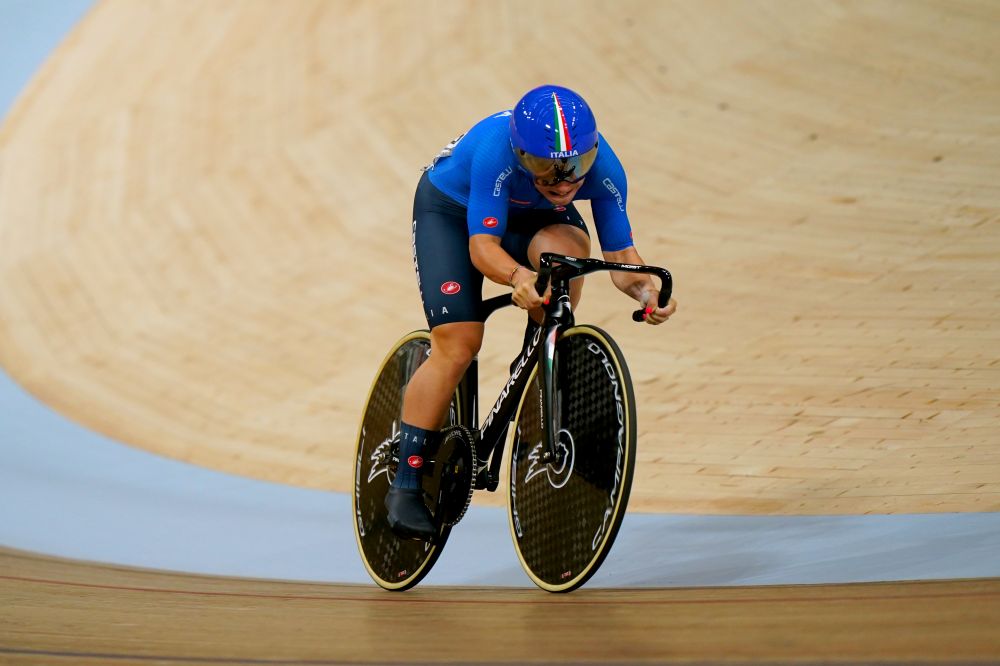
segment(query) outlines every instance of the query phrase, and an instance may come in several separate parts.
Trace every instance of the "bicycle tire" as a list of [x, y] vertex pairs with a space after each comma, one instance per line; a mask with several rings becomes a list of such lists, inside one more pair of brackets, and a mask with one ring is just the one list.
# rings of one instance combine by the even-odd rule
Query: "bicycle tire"
[[[391, 453], [398, 444], [398, 433], [404, 391], [412, 375], [430, 353], [430, 333], [424, 329], [404, 335], [390, 350], [379, 367], [367, 397], [356, 442], [352, 507], [355, 536], [361, 558], [370, 576], [382, 588], [393, 591], [403, 591], [414, 586], [428, 574], [442, 551], [451, 529], [449, 525], [443, 525], [437, 539], [432, 543], [398, 538], [389, 527], [383, 502], [395, 471]], [[459, 395], [456, 391], [449, 420], [454, 423], [458, 409]]]
[[526, 573], [537, 586], [550, 592], [568, 592], [581, 586], [597, 571], [612, 547], [626, 511], [634, 470], [636, 447], [636, 417], [634, 393], [628, 369], [619, 347], [605, 331], [585, 324], [564, 331], [556, 346], [557, 403], [553, 408], [558, 442], [567, 454], [558, 469], [538, 462], [541, 449], [541, 376], [536, 366], [521, 399], [515, 418], [516, 429], [509, 460], [508, 519], [515, 550]]

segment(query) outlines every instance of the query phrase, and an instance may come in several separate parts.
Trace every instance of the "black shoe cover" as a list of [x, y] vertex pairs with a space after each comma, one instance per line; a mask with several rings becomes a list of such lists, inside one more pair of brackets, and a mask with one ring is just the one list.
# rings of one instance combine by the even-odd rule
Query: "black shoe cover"
[[391, 529], [396, 536], [406, 539], [415, 539], [423, 541], [430, 541], [437, 533], [433, 519], [423, 500], [423, 492], [422, 488], [408, 489], [390, 487], [385, 500], [385, 505], [388, 512], [388, 521]]

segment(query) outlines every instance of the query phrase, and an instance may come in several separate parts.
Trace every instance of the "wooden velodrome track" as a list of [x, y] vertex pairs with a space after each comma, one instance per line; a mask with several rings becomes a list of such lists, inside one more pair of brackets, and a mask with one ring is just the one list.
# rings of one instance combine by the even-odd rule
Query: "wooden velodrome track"
[[[967, 512], [1000, 510], [1000, 8], [996, 2], [503, 2], [142, 2], [103, 0], [43, 67], [0, 130], [0, 365], [26, 389], [67, 416], [122, 442], [203, 466], [290, 484], [347, 492], [357, 417], [376, 363], [396, 336], [423, 325], [410, 259], [409, 208], [419, 168], [456, 134], [542, 81], [560, 82], [584, 93], [629, 173], [629, 205], [640, 253], [674, 272], [681, 311], [660, 330], [630, 323], [628, 303], [603, 278], [590, 280], [579, 316], [611, 330], [628, 355], [639, 399], [640, 457], [630, 508], [652, 512], [770, 514]], [[849, 586], [579, 592], [558, 599], [533, 590], [421, 589], [395, 596], [373, 588], [204, 578], [124, 569], [7, 552], [0, 556], [0, 663], [323, 663], [399, 661], [713, 661], [978, 662], [1000, 659], [1000, 581], [990, 580]], [[493, 393], [520, 337], [521, 317], [511, 311], [492, 322], [481, 358], [485, 394]]]

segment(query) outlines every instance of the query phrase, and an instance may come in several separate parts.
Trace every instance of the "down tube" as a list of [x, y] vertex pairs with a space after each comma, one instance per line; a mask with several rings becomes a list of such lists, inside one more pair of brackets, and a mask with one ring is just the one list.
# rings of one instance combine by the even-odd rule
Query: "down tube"
[[[481, 440], [491, 452], [490, 475], [494, 481], [498, 483], [503, 454], [504, 438], [508, 431], [508, 426], [520, 402], [533, 368], [537, 362], [537, 356], [535, 352], [540, 336], [536, 336], [529, 347], [520, 358], [514, 372], [502, 390], [500, 395], [484, 422]], [[496, 490], [495, 483], [489, 490]]]

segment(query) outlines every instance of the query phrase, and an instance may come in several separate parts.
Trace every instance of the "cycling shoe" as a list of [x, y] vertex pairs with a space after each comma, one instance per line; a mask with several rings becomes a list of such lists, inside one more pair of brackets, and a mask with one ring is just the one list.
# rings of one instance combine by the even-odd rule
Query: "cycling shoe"
[[390, 528], [396, 536], [406, 539], [415, 539], [423, 541], [430, 541], [438, 533], [433, 518], [426, 506], [423, 499], [423, 492], [422, 488], [408, 489], [390, 487], [385, 499], [385, 506], [388, 512], [388, 520]]

